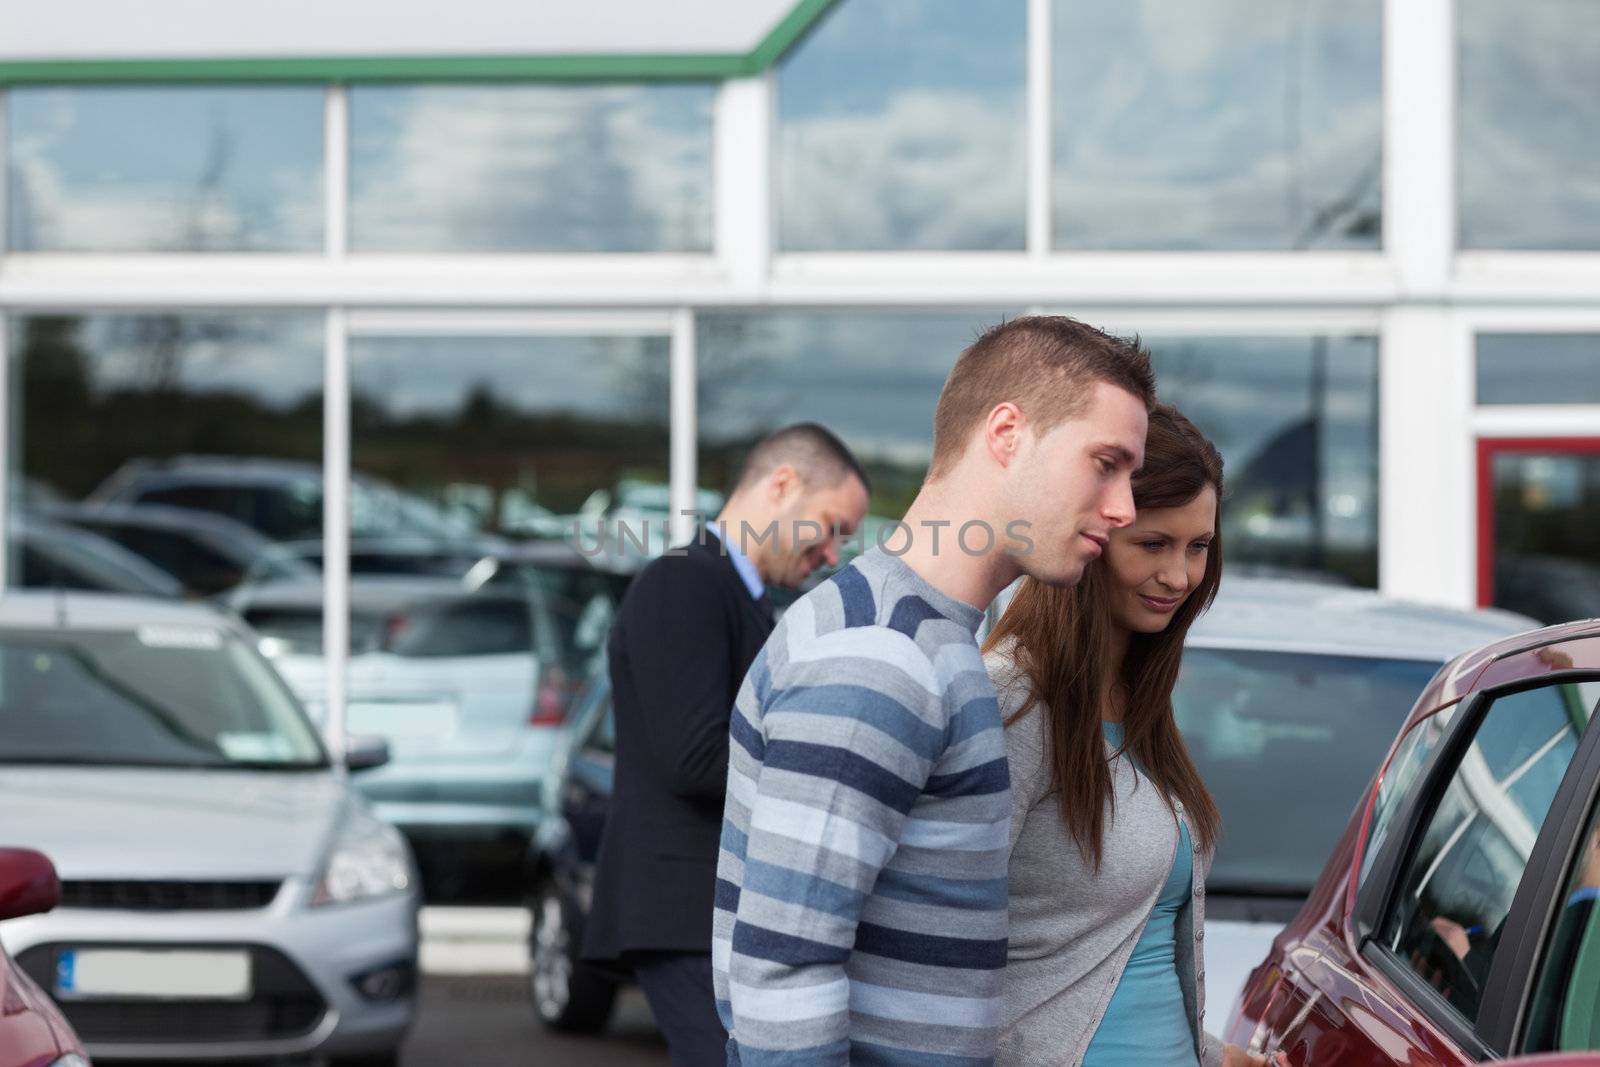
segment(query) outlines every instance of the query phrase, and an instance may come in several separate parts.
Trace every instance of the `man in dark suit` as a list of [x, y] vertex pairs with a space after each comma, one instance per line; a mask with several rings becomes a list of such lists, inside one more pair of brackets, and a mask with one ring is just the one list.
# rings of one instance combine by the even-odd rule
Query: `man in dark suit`
[[652, 561], [631, 583], [607, 643], [616, 723], [615, 789], [600, 848], [593, 902], [584, 940], [584, 958], [635, 975], [668, 1042], [674, 1067], [704, 1067], [725, 1063], [726, 1036], [715, 1009], [710, 952], [713, 903], [727, 775], [730, 712], [743, 678], [774, 626], [769, 587], [797, 587], [816, 567], [838, 563], [838, 535], [854, 533], [868, 508], [868, 478], [846, 446], [822, 426], [807, 423], [781, 429], [753, 447], [723, 511], [686, 547]]

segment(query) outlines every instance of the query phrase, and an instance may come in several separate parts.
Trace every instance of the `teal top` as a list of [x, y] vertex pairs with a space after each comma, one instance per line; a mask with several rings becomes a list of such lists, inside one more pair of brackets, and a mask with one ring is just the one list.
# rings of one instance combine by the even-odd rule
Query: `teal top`
[[[1192, 847], [1186, 822], [1179, 818], [1180, 837], [1170, 872], [1123, 972], [1083, 1060], [1083, 1067], [1198, 1067], [1195, 1037], [1188, 1018], [1176, 964], [1176, 923], [1179, 912], [1191, 898], [1193, 870]], [[1104, 723], [1107, 739], [1118, 748], [1122, 743], [1121, 724]]]

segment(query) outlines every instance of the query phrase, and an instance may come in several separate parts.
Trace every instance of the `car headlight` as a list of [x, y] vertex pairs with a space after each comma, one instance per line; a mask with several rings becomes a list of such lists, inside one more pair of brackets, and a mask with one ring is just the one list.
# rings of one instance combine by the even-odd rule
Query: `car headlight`
[[411, 888], [412, 878], [409, 851], [400, 833], [391, 826], [363, 812], [356, 812], [349, 816], [330, 853], [312, 899], [313, 905], [345, 903], [403, 892]]

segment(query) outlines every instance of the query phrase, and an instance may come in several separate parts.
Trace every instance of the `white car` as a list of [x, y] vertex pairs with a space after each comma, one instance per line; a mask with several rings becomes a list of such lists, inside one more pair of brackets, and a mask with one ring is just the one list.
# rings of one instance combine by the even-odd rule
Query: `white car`
[[[5, 922], [0, 938], [21, 968], [53, 995], [93, 1057], [158, 1063], [316, 1056], [338, 1067], [393, 1067], [416, 1010], [418, 890], [411, 856], [399, 832], [375, 817], [330, 758], [301, 708], [255, 647], [255, 637], [234, 619], [204, 606], [95, 594], [12, 591], [0, 601], [0, 799], [6, 845], [38, 849], [53, 858], [62, 883], [62, 903], [53, 911]], [[352, 772], [383, 762], [382, 745], [361, 744], [348, 752]]]

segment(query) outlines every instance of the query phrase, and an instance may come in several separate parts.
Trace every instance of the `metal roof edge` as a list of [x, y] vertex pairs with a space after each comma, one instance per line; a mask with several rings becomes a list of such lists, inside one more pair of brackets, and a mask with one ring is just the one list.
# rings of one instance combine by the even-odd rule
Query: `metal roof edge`
[[0, 60], [0, 85], [179, 82], [361, 82], [715, 80], [761, 74], [778, 61], [816, 25], [837, 0], [798, 0], [749, 53], [665, 54], [598, 54], [474, 56], [366, 56]]

